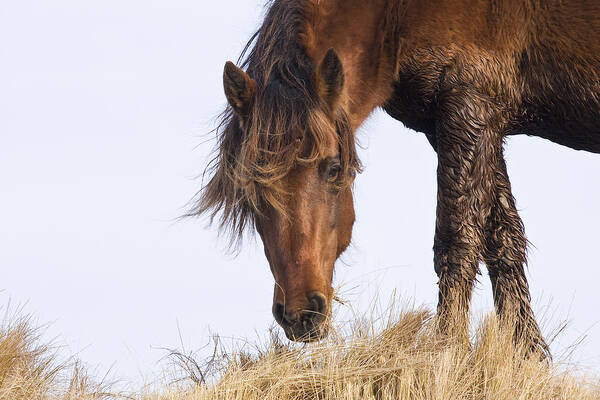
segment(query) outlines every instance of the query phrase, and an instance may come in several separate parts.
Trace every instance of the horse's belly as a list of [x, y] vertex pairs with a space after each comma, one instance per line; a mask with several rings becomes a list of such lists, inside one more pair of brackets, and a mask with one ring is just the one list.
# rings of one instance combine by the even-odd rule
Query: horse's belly
[[523, 125], [521, 130], [514, 133], [524, 133], [541, 137], [577, 150], [583, 150], [600, 154], [600, 104], [593, 100], [585, 101], [574, 97], [572, 102], [551, 100], [537, 107], [530, 107], [526, 113], [532, 117]]

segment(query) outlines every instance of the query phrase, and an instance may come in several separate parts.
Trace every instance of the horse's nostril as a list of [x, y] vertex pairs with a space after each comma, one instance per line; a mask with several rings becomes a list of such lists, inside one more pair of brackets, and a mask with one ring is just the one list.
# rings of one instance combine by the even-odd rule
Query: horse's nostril
[[321, 293], [316, 291], [308, 293], [308, 297], [310, 304], [310, 308], [306, 311], [308, 311], [307, 316], [309, 318], [313, 325], [317, 325], [324, 321], [327, 315], [327, 298]]
[[314, 291], [308, 294], [308, 298], [310, 302], [310, 311], [324, 315], [328, 314], [327, 313], [327, 298], [322, 293]]
[[283, 322], [284, 316], [284, 306], [281, 302], [277, 302], [273, 305], [272, 312], [274, 317], [276, 321], [280, 324]]

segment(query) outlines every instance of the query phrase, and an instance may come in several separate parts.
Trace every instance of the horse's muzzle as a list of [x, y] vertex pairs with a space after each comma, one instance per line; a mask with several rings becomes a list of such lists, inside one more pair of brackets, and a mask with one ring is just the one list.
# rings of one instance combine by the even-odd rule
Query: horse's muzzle
[[273, 306], [272, 311], [275, 319], [279, 325], [283, 328], [287, 338], [290, 340], [300, 342], [311, 342], [326, 338], [328, 331], [326, 321], [328, 313], [328, 309], [327, 298], [321, 292], [311, 292], [307, 294], [308, 304], [306, 308], [298, 310], [287, 309], [283, 303], [277, 301]]

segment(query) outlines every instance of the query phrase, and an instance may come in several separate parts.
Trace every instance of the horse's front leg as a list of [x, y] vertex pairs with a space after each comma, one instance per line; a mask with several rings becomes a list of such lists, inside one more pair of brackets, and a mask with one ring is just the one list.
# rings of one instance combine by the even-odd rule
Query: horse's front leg
[[443, 98], [436, 129], [438, 162], [438, 192], [437, 215], [434, 245], [434, 266], [439, 278], [439, 293], [438, 314], [439, 326], [442, 332], [453, 334], [464, 340], [468, 340], [469, 307], [473, 285], [478, 273], [478, 264], [482, 257], [485, 241], [485, 227], [493, 205], [494, 172], [492, 167], [501, 156], [503, 123], [501, 113], [489, 99], [467, 91], [459, 93], [455, 91]]
[[492, 213], [488, 222], [484, 260], [488, 269], [493, 288], [495, 307], [500, 318], [507, 323], [514, 325], [515, 339], [526, 341], [532, 351], [539, 351], [546, 356], [550, 356], [549, 348], [542, 335], [531, 308], [529, 289], [525, 274], [526, 254], [527, 241], [525, 236], [523, 224], [519, 216], [512, 193], [504, 159], [500, 158], [495, 168], [496, 178], [496, 186]]

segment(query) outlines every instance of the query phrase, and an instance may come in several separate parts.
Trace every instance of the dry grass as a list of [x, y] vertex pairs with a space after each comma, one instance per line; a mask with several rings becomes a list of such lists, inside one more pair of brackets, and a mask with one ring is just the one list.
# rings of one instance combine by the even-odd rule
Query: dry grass
[[336, 336], [322, 343], [298, 347], [285, 344], [275, 337], [261, 349], [252, 351], [252, 355], [239, 351], [232, 354], [218, 352], [206, 363], [199, 365], [191, 358], [178, 353], [177, 360], [184, 368], [193, 384], [186, 388], [174, 388], [164, 393], [144, 396], [144, 400], [221, 399], [276, 399], [280, 400], [305, 399], [390, 399], [441, 400], [464, 399], [476, 400], [555, 399], [600, 399], [600, 388], [597, 381], [566, 371], [556, 363], [550, 365], [525, 356], [524, 346], [514, 344], [510, 333], [499, 325], [495, 317], [490, 316], [478, 325], [469, 347], [451, 340], [442, 340], [435, 332], [435, 320], [428, 310], [408, 310], [386, 317], [382, 328], [374, 328], [372, 323], [356, 322], [345, 335]]
[[524, 356], [523, 348], [513, 343], [511, 336], [504, 331], [492, 316], [478, 325], [470, 346], [461, 345], [450, 340], [443, 340], [435, 334], [434, 319], [429, 311], [412, 309], [398, 312], [375, 321], [357, 321], [322, 343], [300, 346], [284, 343], [274, 334], [267, 343], [246, 351], [226, 352], [216, 345], [214, 356], [204, 362], [196, 362], [193, 358], [180, 353], [173, 353], [177, 371], [185, 376], [186, 380], [163, 385], [125, 396], [114, 394], [109, 396], [103, 388], [89, 380], [76, 365], [57, 362], [53, 348], [39, 343], [39, 330], [32, 329], [29, 318], [12, 318], [12, 322], [0, 324], [0, 399], [18, 400], [127, 398], [145, 400], [224, 399], [367, 399], [440, 399], [501, 400], [600, 399], [598, 382], [557, 364], [548, 365]]
[[81, 364], [73, 360], [59, 362], [55, 347], [41, 342], [42, 329], [34, 327], [31, 318], [7, 311], [3, 319], [0, 323], [0, 400], [97, 400], [109, 398], [103, 389], [104, 385], [96, 383], [89, 378]]

